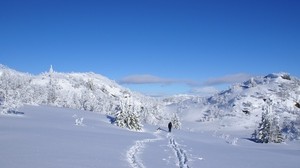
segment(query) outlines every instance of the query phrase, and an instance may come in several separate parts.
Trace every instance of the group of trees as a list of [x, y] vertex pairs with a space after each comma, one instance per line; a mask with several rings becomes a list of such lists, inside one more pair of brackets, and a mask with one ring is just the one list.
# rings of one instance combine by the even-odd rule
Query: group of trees
[[258, 129], [254, 131], [253, 136], [254, 141], [260, 143], [268, 143], [272, 142], [276, 143], [280, 143], [284, 141], [284, 138], [282, 134], [281, 129], [279, 122], [279, 117], [277, 116], [272, 116], [267, 113], [263, 113], [262, 116], [261, 121], [259, 124]]
[[268, 143], [272, 142], [276, 143], [280, 143], [285, 141], [285, 139], [295, 140], [300, 138], [300, 121], [299, 117], [295, 120], [297, 121], [287, 122], [280, 122], [280, 117], [275, 113], [271, 110], [273, 105], [271, 100], [270, 99], [266, 99], [266, 105], [262, 107], [264, 108], [261, 110], [263, 110], [261, 120], [258, 127], [254, 132], [252, 135], [252, 139], [256, 142], [261, 143]]
[[267, 143], [271, 142], [280, 143], [284, 141], [284, 139], [281, 132], [279, 120], [279, 117], [274, 114], [272, 110], [272, 100], [270, 99], [264, 99], [266, 105], [262, 107], [264, 108], [261, 110], [263, 110], [261, 120], [257, 129], [258, 130], [255, 130], [253, 134], [253, 139], [256, 141], [254, 142], [263, 143]]
[[3, 71], [0, 77], [0, 103], [1, 107], [0, 111], [3, 113], [7, 113], [7, 112], [16, 110], [22, 103], [21, 99], [27, 100], [27, 97], [22, 96], [29, 93], [30, 95], [30, 92], [26, 92], [31, 88], [27, 85], [29, 83], [29, 79], [28, 77], [21, 74], [16, 74], [12, 73], [9, 71]]

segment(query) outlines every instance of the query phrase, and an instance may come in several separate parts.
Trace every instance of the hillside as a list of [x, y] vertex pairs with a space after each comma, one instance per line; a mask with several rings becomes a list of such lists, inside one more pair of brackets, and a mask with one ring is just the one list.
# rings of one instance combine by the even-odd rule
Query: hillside
[[1, 65], [0, 68], [0, 103], [2, 113], [6, 113], [12, 111], [25, 104], [30, 105], [49, 105], [97, 112], [102, 114], [113, 115], [117, 115], [117, 113], [128, 111], [137, 115], [141, 121], [152, 124], [161, 124], [170, 119], [171, 114], [161, 113], [161, 105], [156, 99], [139, 94], [121, 86], [115, 82], [101, 75], [93, 73], [63, 73], [55, 72], [52, 67], [48, 71], [38, 75], [34, 75], [26, 73], [22, 73]]
[[214, 95], [207, 98], [193, 97], [195, 98], [188, 99], [180, 103], [176, 103], [169, 105], [169, 109], [172, 111], [176, 110], [180, 115], [179, 116], [184, 120], [208, 123], [213, 122], [218, 123], [218, 129], [253, 130], [258, 127], [264, 113], [268, 112], [268, 116], [279, 119], [279, 125], [289, 139], [300, 139], [300, 105], [299, 107], [300, 99], [300, 80], [285, 73], [275, 73], [264, 76], [260, 76], [252, 78], [245, 82], [233, 85], [229, 89]]

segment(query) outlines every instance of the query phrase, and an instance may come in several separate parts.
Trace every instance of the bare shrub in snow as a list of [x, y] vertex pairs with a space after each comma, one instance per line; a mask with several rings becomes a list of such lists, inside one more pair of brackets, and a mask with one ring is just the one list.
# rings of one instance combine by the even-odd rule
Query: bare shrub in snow
[[75, 125], [81, 126], [85, 125], [83, 123], [83, 119], [85, 118], [82, 117], [80, 118], [76, 118], [75, 123]]

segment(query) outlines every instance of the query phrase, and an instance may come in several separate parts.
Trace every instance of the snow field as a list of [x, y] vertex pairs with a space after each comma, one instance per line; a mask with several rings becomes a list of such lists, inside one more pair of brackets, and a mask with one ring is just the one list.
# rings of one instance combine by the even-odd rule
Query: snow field
[[215, 122], [207, 123], [187, 122], [183, 121], [181, 130], [173, 129], [172, 133], [168, 133], [165, 126], [158, 130], [156, 126], [144, 125], [144, 132], [135, 132], [112, 125], [106, 116], [95, 113], [77, 110], [45, 106], [25, 106], [19, 109], [19, 114], [0, 115], [0, 167], [11, 168], [38, 167], [49, 168], [55, 168], [59, 167], [70, 168], [96, 168], [100, 167], [115, 168], [146, 168], [157, 167], [172, 168], [176, 167], [181, 168], [196, 168], [200, 167], [207, 168], [263, 168], [267, 167], [278, 168], [286, 167], [291, 168], [299, 168], [300, 145], [299, 141], [293, 141], [281, 144], [258, 144], [249, 140], [249, 131], [228, 130], [219, 129]]

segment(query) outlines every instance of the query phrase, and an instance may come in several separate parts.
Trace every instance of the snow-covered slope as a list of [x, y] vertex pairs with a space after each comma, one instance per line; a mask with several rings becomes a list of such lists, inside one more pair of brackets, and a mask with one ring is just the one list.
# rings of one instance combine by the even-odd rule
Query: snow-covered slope
[[155, 168], [159, 167], [168, 168], [183, 168], [200, 167], [207, 168], [211, 167], [216, 168], [263, 168], [267, 167], [278, 168], [298, 168], [300, 163], [299, 159], [300, 151], [300, 146], [299, 141], [295, 141], [284, 144], [267, 144], [263, 145], [251, 142], [247, 138], [247, 132], [243, 132], [229, 131], [226, 133], [219, 131], [208, 131], [202, 126], [206, 123], [196, 122], [183, 122], [184, 127], [180, 130], [172, 130], [172, 133], [166, 132], [167, 127], [163, 127], [159, 130], [155, 127], [146, 124], [144, 132], [139, 132], [131, 131], [112, 125], [106, 115], [78, 110], [45, 106], [23, 106], [14, 114], [4, 115], [0, 115], [0, 167], [7, 168], [31, 168], [35, 167], [52, 168], [62, 167], [65, 168], [96, 168], [100, 167], [111, 168]]
[[282, 128], [291, 126], [296, 124], [296, 125], [300, 126], [300, 80], [285, 73], [274, 73], [263, 77], [261, 76], [252, 78], [242, 83], [234, 85], [229, 89], [221, 92], [210, 97], [206, 98], [195, 97], [184, 101], [180, 103], [170, 105], [169, 108], [178, 112], [183, 120], [202, 122], [216, 122], [219, 124], [219, 128], [226, 129], [239, 129], [237, 130], [253, 129], [257, 127], [262, 118], [262, 113], [268, 109], [268, 113], [274, 117], [278, 117]]
[[18, 107], [24, 104], [39, 105], [50, 105], [60, 107], [65, 107], [82, 110], [99, 112], [103, 114], [113, 115], [116, 113], [124, 110], [130, 108], [130, 112], [139, 114], [140, 119], [148, 123], [155, 124], [159, 124], [164, 122], [164, 119], [169, 120], [168, 116], [171, 115], [161, 113], [161, 106], [158, 100], [132, 91], [101, 75], [93, 73], [63, 73], [55, 72], [51, 67], [49, 71], [38, 75], [34, 75], [18, 72], [2, 65], [0, 67], [0, 103], [3, 112], [16, 109]]

